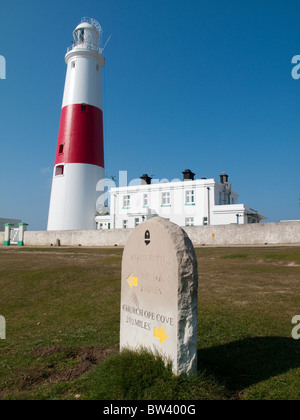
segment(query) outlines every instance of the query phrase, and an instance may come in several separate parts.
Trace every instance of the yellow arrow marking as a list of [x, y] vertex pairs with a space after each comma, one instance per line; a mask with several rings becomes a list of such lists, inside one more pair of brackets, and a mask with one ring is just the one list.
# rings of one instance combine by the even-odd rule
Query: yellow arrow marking
[[131, 289], [134, 285], [134, 287], [137, 287], [138, 283], [138, 278], [133, 276], [133, 273], [131, 273], [126, 280], [128, 283]]
[[156, 328], [154, 328], [154, 337], [160, 339], [160, 344], [164, 342], [168, 337], [168, 336], [164, 330], [162, 326], [161, 325], [160, 329]]

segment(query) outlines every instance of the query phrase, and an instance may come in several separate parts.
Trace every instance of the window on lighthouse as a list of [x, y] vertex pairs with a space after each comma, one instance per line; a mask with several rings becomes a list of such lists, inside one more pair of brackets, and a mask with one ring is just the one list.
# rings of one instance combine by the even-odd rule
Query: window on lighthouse
[[80, 42], [84, 42], [84, 29], [82, 29], [81, 31], [80, 29], [79, 40]]
[[56, 165], [55, 172], [55, 176], [60, 176], [64, 175], [64, 165], [58, 165], [57, 167]]

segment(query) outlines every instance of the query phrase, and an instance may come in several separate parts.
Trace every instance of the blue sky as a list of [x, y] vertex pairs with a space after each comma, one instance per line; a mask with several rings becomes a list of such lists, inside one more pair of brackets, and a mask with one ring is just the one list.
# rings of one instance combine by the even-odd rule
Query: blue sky
[[106, 177], [117, 176], [120, 170], [127, 170], [129, 180], [151, 172], [155, 178], [181, 178], [183, 169], [190, 168], [198, 177], [218, 178], [221, 171], [227, 171], [233, 189], [240, 194], [240, 201], [261, 212], [271, 222], [283, 219], [299, 219], [300, 212], [298, 199], [299, 185], [300, 81], [292, 78], [292, 57], [300, 53], [300, 0], [159, 0], [83, 0], [6, 1], [0, 0], [0, 54], [6, 58], [6, 80], [0, 80], [0, 137], [1, 141], [0, 190], [0, 217], [19, 218], [28, 223], [31, 230], [46, 230], [53, 168], [66, 68], [64, 57], [67, 48], [72, 42], [72, 32], [84, 15], [99, 20], [104, 32], [104, 41], [111, 35], [111, 39], [105, 50], [106, 64], [103, 73], [103, 93]]

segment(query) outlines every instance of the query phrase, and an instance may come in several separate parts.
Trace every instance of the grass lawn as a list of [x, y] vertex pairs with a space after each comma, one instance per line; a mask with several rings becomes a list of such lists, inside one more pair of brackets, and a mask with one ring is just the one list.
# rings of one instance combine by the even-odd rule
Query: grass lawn
[[0, 314], [6, 318], [6, 340], [0, 340], [0, 399], [80, 399], [123, 400], [127, 399], [174, 400], [300, 399], [300, 341], [292, 338], [292, 318], [300, 313], [300, 247], [196, 248], [199, 275], [198, 308], [198, 374], [192, 378], [175, 377], [159, 358], [145, 352], [138, 354], [130, 352], [119, 353], [120, 286], [122, 249], [116, 248], [6, 248], [0, 247]]

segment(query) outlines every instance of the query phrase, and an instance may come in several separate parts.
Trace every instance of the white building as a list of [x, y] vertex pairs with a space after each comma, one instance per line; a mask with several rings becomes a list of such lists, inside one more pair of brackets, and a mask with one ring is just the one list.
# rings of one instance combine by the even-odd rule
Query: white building
[[214, 179], [194, 179], [195, 174], [188, 170], [183, 171], [184, 181], [157, 183], [151, 183], [151, 178], [146, 175], [141, 176], [141, 185], [115, 188], [110, 188], [110, 214], [96, 216], [96, 229], [110, 229], [133, 228], [137, 226], [143, 221], [155, 216], [163, 217], [180, 226], [192, 226], [238, 224], [258, 223], [265, 218], [255, 210], [243, 204], [238, 203], [238, 194], [231, 189], [231, 185], [228, 181], [228, 175], [222, 172], [219, 182]]

